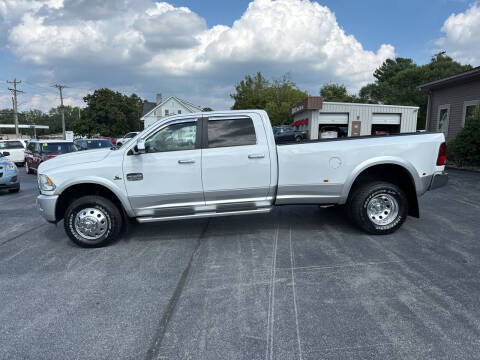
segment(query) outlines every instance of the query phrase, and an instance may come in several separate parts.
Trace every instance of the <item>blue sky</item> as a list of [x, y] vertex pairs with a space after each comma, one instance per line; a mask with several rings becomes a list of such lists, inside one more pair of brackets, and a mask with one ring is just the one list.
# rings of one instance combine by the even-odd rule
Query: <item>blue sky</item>
[[[247, 74], [261, 71], [272, 77], [289, 72], [300, 87], [314, 94], [324, 82], [344, 82], [352, 92], [371, 80], [371, 73], [385, 58], [393, 56], [411, 57], [418, 63], [426, 63], [438, 48], [460, 61], [479, 65], [480, 55], [471, 51], [471, 44], [478, 44], [476, 34], [480, 33], [480, 8], [474, 3], [460, 0], [400, 1], [367, 0], [363, 1], [332, 0], [318, 1], [319, 7], [309, 0], [255, 0], [247, 12], [250, 1], [240, 0], [174, 0], [158, 5], [152, 0], [127, 0], [128, 8], [120, 8], [117, 0], [76, 0], [91, 5], [74, 8], [64, 0], [34, 0], [22, 7], [14, 0], [0, 0], [1, 23], [0, 81], [16, 77], [25, 81], [23, 89], [27, 92], [22, 101], [24, 108], [34, 107], [47, 108], [56, 100], [54, 90], [48, 88], [51, 83], [64, 82], [72, 86], [67, 95], [71, 104], [80, 104], [85, 93], [99, 87], [110, 87], [123, 92], [134, 92], [151, 99], [156, 92], [178, 95], [205, 106], [226, 107], [230, 104], [229, 94], [234, 84]], [[8, 92], [5, 85], [0, 90], [0, 107], [8, 103]], [[447, 20], [454, 12], [457, 16], [447, 25]], [[470, 37], [457, 38], [466, 31]], [[297, 39], [306, 39], [301, 45]], [[278, 25], [287, 18], [287, 23]]]

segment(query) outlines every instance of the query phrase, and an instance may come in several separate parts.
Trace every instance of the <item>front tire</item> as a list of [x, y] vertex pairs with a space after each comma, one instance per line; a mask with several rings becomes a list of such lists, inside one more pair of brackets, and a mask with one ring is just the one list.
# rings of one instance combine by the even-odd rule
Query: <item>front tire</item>
[[18, 193], [20, 190], [20, 186], [16, 187], [18, 188], [9, 189], [8, 191], [11, 193]]
[[88, 248], [105, 246], [119, 237], [121, 231], [123, 220], [120, 211], [116, 205], [108, 199], [100, 196], [84, 196], [72, 202], [67, 208], [64, 219], [64, 227], [67, 234], [73, 242], [82, 247]]
[[405, 220], [408, 214], [408, 200], [404, 192], [397, 186], [393, 184], [385, 182], [372, 182], [363, 184], [354, 189], [348, 203], [348, 209], [350, 217], [354, 223], [368, 233], [378, 235], [390, 234], [399, 229]]

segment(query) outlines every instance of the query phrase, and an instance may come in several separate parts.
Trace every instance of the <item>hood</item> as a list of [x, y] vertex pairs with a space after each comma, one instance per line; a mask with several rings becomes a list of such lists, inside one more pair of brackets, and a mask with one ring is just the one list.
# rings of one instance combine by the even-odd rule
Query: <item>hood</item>
[[12, 162], [12, 161], [5, 157], [0, 157], [0, 164], [1, 166], [5, 166], [10, 163]]
[[49, 170], [67, 166], [85, 163], [97, 162], [102, 160], [109, 156], [114, 150], [110, 150], [109, 148], [104, 148], [104, 149], [81, 151], [64, 154], [59, 155], [54, 158], [45, 161], [41, 163], [38, 169], [38, 174], [45, 172]]

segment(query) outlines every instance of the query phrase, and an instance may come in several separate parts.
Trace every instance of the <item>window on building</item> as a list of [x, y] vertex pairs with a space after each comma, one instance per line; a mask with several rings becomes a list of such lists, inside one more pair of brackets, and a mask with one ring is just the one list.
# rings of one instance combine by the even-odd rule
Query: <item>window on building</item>
[[463, 124], [464, 126], [469, 122], [476, 118], [480, 117], [480, 100], [475, 100], [477, 101], [468, 101], [464, 103], [464, 115]]
[[165, 109], [165, 116], [169, 116], [169, 110], [167, 109]]
[[224, 147], [248, 145], [256, 145], [256, 136], [253, 122], [251, 118], [242, 118], [240, 119], [231, 119], [209, 120], [208, 123], [208, 148]]
[[178, 114], [181, 114], [183, 112], [180, 110], [178, 110]]
[[449, 120], [449, 115], [450, 105], [440, 105], [439, 107], [438, 118], [437, 127], [437, 131], [442, 132], [447, 136], [448, 132]]
[[145, 149], [146, 153], [164, 152], [168, 151], [191, 150], [195, 149], [196, 135], [196, 122], [192, 121], [193, 122], [183, 122], [169, 125], [161, 129], [148, 138], [145, 142]]

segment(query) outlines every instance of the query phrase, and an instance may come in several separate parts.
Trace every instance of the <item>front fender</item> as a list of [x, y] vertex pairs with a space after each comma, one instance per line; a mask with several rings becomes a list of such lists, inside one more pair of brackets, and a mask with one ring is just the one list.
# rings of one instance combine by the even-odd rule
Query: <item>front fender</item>
[[129, 217], [135, 217], [134, 213], [125, 191], [124, 186], [123, 180], [122, 179], [112, 181], [102, 177], [92, 176], [83, 177], [77, 178], [64, 182], [59, 186], [57, 188], [55, 192], [56, 195], [60, 195], [67, 189], [73, 186], [83, 184], [94, 184], [103, 186], [109, 190], [117, 196], [126, 212]]

